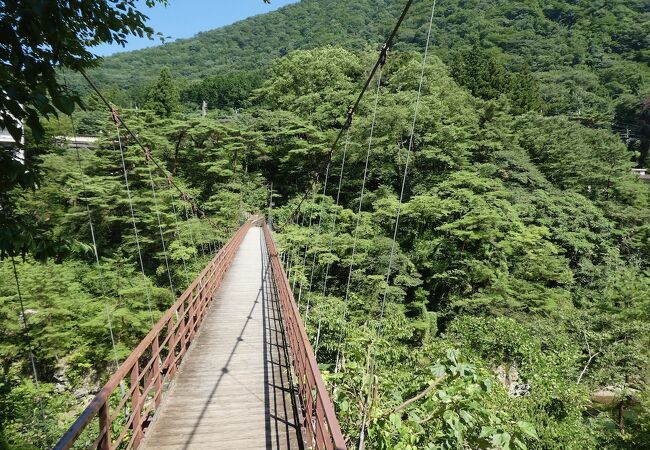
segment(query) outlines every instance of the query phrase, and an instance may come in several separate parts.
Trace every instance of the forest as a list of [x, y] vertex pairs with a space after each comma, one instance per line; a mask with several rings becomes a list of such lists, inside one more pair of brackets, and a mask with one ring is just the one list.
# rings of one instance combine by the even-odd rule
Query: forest
[[[88, 73], [119, 113], [186, 193], [199, 200], [207, 221], [147, 162], [135, 141], [116, 128], [109, 111], [75, 74], [63, 73], [66, 85], [79, 91], [84, 108], [44, 120], [41, 139], [26, 134], [29, 162], [39, 179], [32, 189], [0, 177], [0, 223], [15, 223], [30, 231], [24, 243], [9, 225], [0, 230], [0, 449], [50, 448], [156, 320], [249, 214], [271, 213], [279, 246], [287, 258], [288, 276], [349, 446], [356, 449], [368, 397], [366, 449], [650, 449], [650, 188], [631, 169], [646, 166], [650, 138], [650, 6], [644, 1], [441, 1], [434, 22], [411, 151], [409, 146], [431, 4], [417, 1], [333, 157], [326, 177], [313, 178], [327, 160], [328, 150], [403, 3], [397, 0], [304, 0], [297, 4], [189, 39], [110, 57]], [[94, 148], [72, 148], [60, 136], [98, 136]], [[397, 209], [401, 214], [394, 253], [391, 249]], [[122, 164], [129, 174], [129, 194], [125, 189]], [[88, 217], [101, 265], [96, 263]], [[409, 173], [400, 202], [405, 164]]]

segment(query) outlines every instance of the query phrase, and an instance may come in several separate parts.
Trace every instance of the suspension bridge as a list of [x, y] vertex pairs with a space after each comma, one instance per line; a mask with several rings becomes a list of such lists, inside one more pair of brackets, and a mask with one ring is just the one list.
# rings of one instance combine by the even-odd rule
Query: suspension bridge
[[[78, 448], [101, 449], [294, 449], [343, 450], [349, 444], [343, 434], [286, 272], [291, 270], [289, 259], [283, 260], [276, 246], [272, 229], [261, 214], [244, 221], [222, 248], [210, 247], [212, 258], [196, 278], [164, 313], [126, 359], [120, 363], [115, 355], [115, 371], [54, 447], [55, 450]], [[152, 170], [158, 170], [164, 175], [171, 190], [177, 190], [185, 208], [185, 218], [189, 220], [188, 209], [194, 217], [210, 220], [189, 195], [185, 193], [87, 76], [81, 73], [111, 113], [116, 135], [112, 145], [119, 153], [141, 274], [147, 287], [147, 279], [140, 244], [140, 235], [129, 188], [129, 171], [125, 162], [123, 134], [129, 135], [130, 144], [141, 147], [148, 172], [170, 290], [174, 292], [167, 248]], [[325, 195], [334, 152], [341, 138], [346, 135], [336, 198], [338, 207], [352, 121], [364, 94], [376, 79], [374, 105], [358, 209], [359, 213], [363, 203], [384, 65], [397, 33], [413, 2], [408, 0], [396, 24], [381, 50], [377, 60], [330, 148], [326, 160], [314, 175], [314, 187], [322, 180]], [[386, 302], [408, 169], [436, 5], [433, 0], [407, 152], [386, 277], [386, 290], [382, 297], [377, 338], [381, 337], [381, 324]], [[375, 364], [370, 364], [361, 421], [359, 447], [363, 449], [374, 381]], [[357, 217], [345, 296], [346, 308], [342, 318], [345, 322], [359, 226]], [[90, 204], [86, 208], [95, 260], [100, 276], [102, 263], [98, 252]], [[73, 136], [67, 144], [76, 151], [83, 189], [84, 174], [79, 150], [90, 144]], [[107, 303], [107, 320], [113, 347], [115, 342]], [[322, 325], [319, 321], [314, 347], [318, 348]], [[38, 384], [37, 370], [30, 351], [34, 381]], [[174, 218], [180, 213], [171, 197]], [[317, 222], [319, 232], [324, 215], [322, 209]], [[368, 347], [368, 359], [373, 359], [373, 349]], [[28, 323], [23, 313], [25, 331], [28, 336]], [[325, 271], [325, 291], [327, 287], [328, 265]], [[346, 339], [341, 330], [339, 341]], [[314, 277], [314, 259], [310, 279]], [[339, 352], [335, 368], [339, 368]]]
[[345, 442], [298, 311], [269, 227], [260, 219], [252, 219], [244, 224], [158, 322], [111, 378], [57, 445], [55, 449], [68, 449], [94, 423], [92, 449], [136, 448], [153, 449], [189, 448], [344, 449]]

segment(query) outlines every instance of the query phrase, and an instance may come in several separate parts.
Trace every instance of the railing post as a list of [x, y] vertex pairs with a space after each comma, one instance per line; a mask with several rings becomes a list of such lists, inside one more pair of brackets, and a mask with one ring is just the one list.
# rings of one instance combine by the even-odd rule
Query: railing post
[[152, 344], [152, 357], [154, 358], [152, 366], [152, 375], [155, 379], [154, 386], [155, 386], [154, 397], [155, 407], [158, 408], [161, 400], [162, 374], [160, 360], [159, 335], [156, 335]]
[[[168, 354], [166, 359], [166, 363], [164, 369], [166, 368], [168, 371], [169, 380], [174, 378], [176, 371], [176, 365], [175, 361], [176, 357], [176, 347], [178, 342], [177, 335], [174, 329], [174, 325], [173, 318], [170, 318], [167, 325], [169, 338], [168, 343]], [[177, 324], [179, 319], [177, 317]]]
[[[179, 310], [180, 318], [180, 324], [178, 328], [178, 332], [176, 332], [180, 335], [180, 339], [181, 347], [180, 353], [182, 356], [185, 352], [186, 346], [186, 332], [185, 309], [185, 302], [183, 301], [180, 306]], [[188, 320], [189, 322], [189, 317]]]
[[132, 394], [132, 402], [133, 416], [132, 427], [134, 435], [133, 442], [134, 443], [133, 447], [137, 448], [142, 438], [142, 429], [141, 425], [142, 421], [141, 414], [141, 404], [140, 406], [141, 395], [139, 383], [139, 365], [137, 360], [131, 371], [130, 377]]
[[196, 317], [196, 304], [199, 299], [200, 295], [200, 290], [201, 282], [199, 282], [199, 286], [196, 291], [193, 291], [190, 300], [188, 307], [188, 320], [187, 324], [189, 331], [187, 338], [189, 344], [193, 341], [195, 325]]
[[200, 325], [203, 319], [204, 308], [207, 297], [206, 293], [208, 289], [208, 282], [206, 281], [203, 287], [200, 291], [199, 301], [196, 306], [196, 323], [195, 328]]
[[104, 435], [100, 440], [98, 446], [98, 450], [111, 450], [111, 427], [109, 410], [108, 399], [100, 408], [98, 413], [99, 419], [99, 432]]

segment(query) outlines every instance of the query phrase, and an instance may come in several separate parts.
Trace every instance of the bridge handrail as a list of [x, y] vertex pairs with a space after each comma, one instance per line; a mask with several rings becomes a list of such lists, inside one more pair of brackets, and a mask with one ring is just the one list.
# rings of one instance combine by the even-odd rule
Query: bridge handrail
[[[55, 450], [69, 450], [95, 418], [99, 416], [99, 428], [91, 449], [111, 450], [117, 448], [137, 448], [143, 437], [151, 417], [160, 404], [166, 387], [172, 381], [183, 358], [199, 327], [216, 292], [242, 241], [251, 225], [251, 221], [247, 221], [219, 251], [194, 281], [165, 313], [117, 370], [55, 446]], [[121, 394], [119, 399], [110, 399], [119, 390]], [[118, 425], [119, 431], [113, 432], [114, 425]], [[117, 421], [123, 413], [125, 417]]]
[[334, 407], [322, 378], [318, 364], [303, 323], [288, 280], [278, 256], [275, 244], [269, 227], [265, 224], [263, 229], [280, 304], [283, 324], [288, 341], [290, 358], [297, 384], [303, 419], [307, 448], [319, 450], [346, 450], [346, 445], [335, 412]]

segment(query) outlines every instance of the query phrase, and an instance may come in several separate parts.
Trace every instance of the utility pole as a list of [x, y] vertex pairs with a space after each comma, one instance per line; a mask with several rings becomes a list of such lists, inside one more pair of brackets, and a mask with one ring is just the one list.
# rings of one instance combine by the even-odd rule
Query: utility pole
[[206, 117], [207, 115], [207, 105], [208, 107], [207, 101], [203, 100], [202, 102], [202, 106], [201, 113], [202, 117]]

